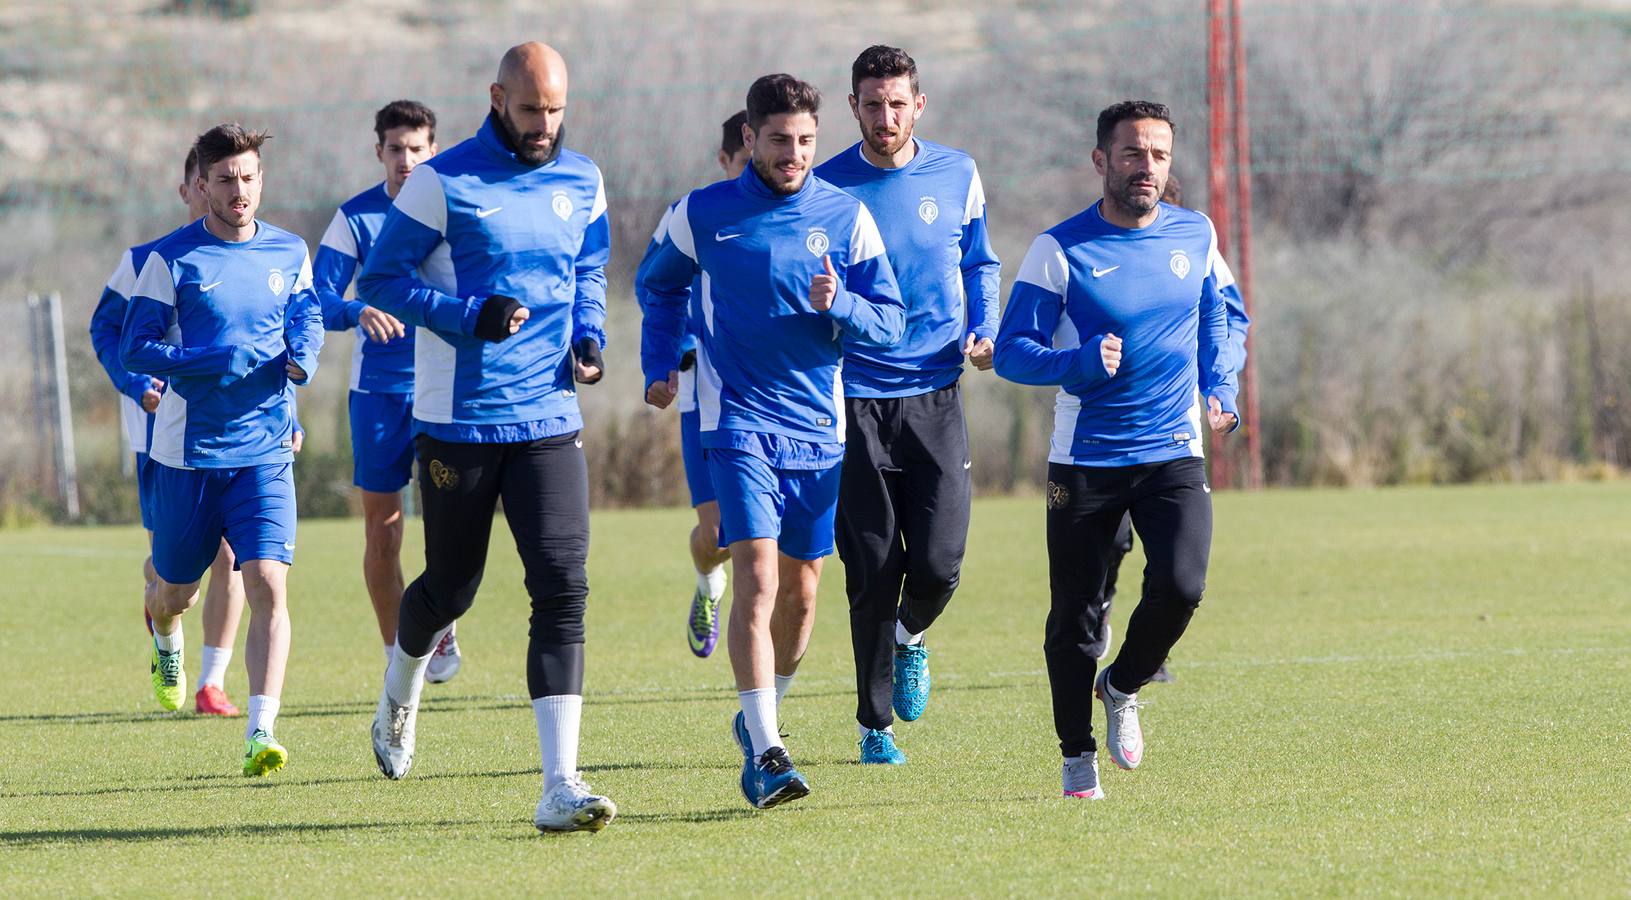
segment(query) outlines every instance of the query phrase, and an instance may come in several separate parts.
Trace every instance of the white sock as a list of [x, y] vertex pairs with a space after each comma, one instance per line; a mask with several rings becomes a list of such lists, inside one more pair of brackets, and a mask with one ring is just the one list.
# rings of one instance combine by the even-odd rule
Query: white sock
[[183, 630], [179, 620], [174, 620], [174, 630], [168, 635], [160, 633], [156, 630], [156, 621], [153, 637], [158, 649], [166, 653], [174, 653], [184, 649], [184, 643]]
[[581, 695], [554, 695], [532, 699], [537, 725], [545, 790], [576, 774], [579, 742], [582, 700]]
[[388, 667], [394, 656], [394, 643], [388, 643], [383, 645], [383, 649], [385, 661]]
[[400, 706], [417, 706], [423, 686], [423, 674], [432, 653], [419, 657], [409, 656], [398, 644], [393, 647], [391, 658], [388, 664], [385, 681], [387, 694], [392, 702]]
[[896, 621], [896, 644], [913, 645], [921, 643], [923, 637], [923, 633], [911, 633], [906, 628], [899, 620]]
[[784, 746], [777, 731], [775, 693], [772, 689], [761, 688], [738, 692], [755, 759], [771, 748]]
[[[858, 730], [860, 738], [865, 738], [871, 729], [864, 725], [858, 722]], [[892, 735], [894, 734], [892, 726], [892, 724], [881, 730]]]
[[206, 644], [202, 651], [202, 669], [195, 691], [201, 691], [206, 685], [213, 685], [219, 688], [224, 688], [224, 678], [233, 654], [232, 648], [213, 647]]
[[776, 706], [779, 708], [791, 685], [797, 673], [790, 675], [785, 675], [776, 674], [774, 678]]
[[269, 735], [274, 733], [275, 720], [280, 707], [280, 699], [267, 695], [252, 695], [248, 702], [248, 721], [246, 727], [246, 738], [252, 737], [256, 730], [263, 730]]
[[720, 565], [705, 573], [698, 570], [697, 577], [698, 589], [711, 599], [717, 600], [723, 598], [726, 586], [726, 575], [724, 566]]

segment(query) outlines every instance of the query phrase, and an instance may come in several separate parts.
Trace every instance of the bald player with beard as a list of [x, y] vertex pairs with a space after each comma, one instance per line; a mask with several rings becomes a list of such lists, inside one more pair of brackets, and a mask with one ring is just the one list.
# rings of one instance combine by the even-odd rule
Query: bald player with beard
[[362, 300], [416, 329], [413, 413], [416, 449], [423, 485], [426, 569], [402, 594], [396, 642], [371, 731], [380, 771], [392, 779], [404, 778], [412, 764], [422, 677], [439, 635], [471, 607], [482, 577], [495, 509], [501, 498], [522, 561], [531, 609], [526, 675], [540, 742], [543, 788], [533, 822], [542, 831], [601, 830], [617, 813], [612, 801], [591, 791], [577, 770], [589, 538], [588, 485], [575, 385], [600, 381], [609, 230], [602, 174], [590, 159], [563, 147], [569, 74], [560, 53], [542, 43], [525, 43], [506, 52], [490, 90], [490, 112], [476, 135], [415, 168], [396, 198], [358, 282]]

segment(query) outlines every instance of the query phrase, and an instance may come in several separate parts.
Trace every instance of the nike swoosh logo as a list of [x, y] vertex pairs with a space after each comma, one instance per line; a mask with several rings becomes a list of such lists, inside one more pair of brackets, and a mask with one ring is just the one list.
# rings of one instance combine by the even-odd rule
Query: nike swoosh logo
[[745, 233], [737, 233], [727, 234], [719, 231], [715, 236], [716, 242], [722, 242], [737, 238], [743, 237]]
[[207, 292], [218, 286], [224, 282], [218, 280], [218, 281], [204, 286], [200, 289], [202, 293], [203, 292]]
[[288, 542], [284, 542], [283, 546], [285, 550], [292, 551], [295, 549], [295, 544]]
[[484, 219], [502, 210], [504, 208], [500, 206], [489, 209], [477, 209], [475, 212], [476, 217], [480, 219]]
[[1093, 267], [1092, 272], [1092, 277], [1097, 278], [1102, 277], [1120, 268], [1120, 266], [1116, 265], [1104, 269], [1100, 269], [1097, 267]]
[[967, 470], [971, 468], [971, 460], [967, 461], [963, 464], [963, 469]]
[[1203, 484], [1203, 491], [1208, 494], [1209, 494], [1213, 491], [1208, 484]]

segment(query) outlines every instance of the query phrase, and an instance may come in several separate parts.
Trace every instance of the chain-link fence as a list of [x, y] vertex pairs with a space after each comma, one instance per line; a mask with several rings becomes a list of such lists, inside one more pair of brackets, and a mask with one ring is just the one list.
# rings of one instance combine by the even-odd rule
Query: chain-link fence
[[[565, 53], [573, 78], [566, 139], [605, 171], [614, 233], [608, 379], [582, 395], [598, 503], [678, 502], [676, 417], [642, 408], [631, 272], [666, 202], [713, 178], [718, 127], [758, 74], [790, 70], [826, 91], [822, 159], [858, 138], [845, 105], [849, 62], [868, 43], [897, 43], [917, 57], [929, 103], [918, 134], [971, 151], [980, 164], [1006, 289], [1032, 236], [1098, 197], [1089, 151], [1097, 109], [1131, 95], [1168, 102], [1179, 120], [1175, 165], [1190, 204], [1206, 208], [1205, 2], [1194, 0], [1144, 7], [1088, 0], [996, 4], [836, 2], [787, 8], [745, 3], [596, 3], [212, 0], [10, 3], [0, 9], [0, 373], [15, 389], [0, 397], [0, 509], [8, 519], [66, 512], [45, 478], [49, 448], [33, 387], [39, 358], [24, 297], [60, 292], [85, 517], [100, 520], [134, 517], [133, 492], [121, 474], [115, 396], [92, 355], [83, 325], [122, 249], [180, 224], [184, 213], [175, 191], [186, 146], [200, 130], [229, 119], [271, 130], [263, 217], [316, 241], [337, 203], [382, 177], [373, 155], [372, 112], [391, 98], [419, 98], [437, 110], [443, 147], [466, 137], [480, 121], [499, 54], [519, 39], [546, 39]], [[1245, 3], [1257, 257], [1255, 342], [1265, 463], [1271, 483], [1373, 483], [1555, 476], [1628, 461], [1631, 295], [1617, 276], [1631, 259], [1631, 12], [1550, 4]], [[987, 491], [1030, 486], [1040, 468], [1052, 398], [981, 374], [965, 378], [979, 485]], [[309, 446], [299, 465], [304, 513], [344, 511], [350, 478], [343, 392], [352, 340], [333, 334], [317, 383], [301, 395]]]

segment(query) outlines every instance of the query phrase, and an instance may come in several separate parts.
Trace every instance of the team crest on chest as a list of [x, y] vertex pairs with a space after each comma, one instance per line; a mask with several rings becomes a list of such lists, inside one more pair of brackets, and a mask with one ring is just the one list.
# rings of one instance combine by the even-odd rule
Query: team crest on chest
[[830, 246], [830, 241], [824, 229], [818, 227], [810, 229], [806, 242], [807, 249], [815, 256], [819, 257], [825, 254]]
[[285, 284], [284, 274], [279, 270], [273, 269], [269, 273], [267, 284], [271, 292], [275, 295], [281, 295]]
[[1186, 278], [1191, 268], [1191, 264], [1186, 254], [1183, 250], [1172, 250], [1169, 262], [1170, 269], [1178, 278], [1182, 279]]
[[573, 202], [565, 190], [555, 190], [552, 195], [551, 206], [554, 212], [564, 221], [570, 218], [574, 209]]
[[937, 203], [933, 197], [922, 197], [918, 209], [918, 216], [927, 224], [932, 225], [937, 219], [939, 215], [939, 209]]

